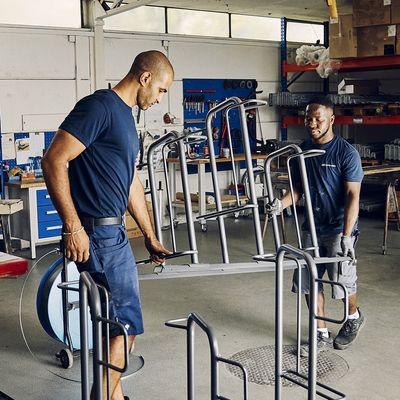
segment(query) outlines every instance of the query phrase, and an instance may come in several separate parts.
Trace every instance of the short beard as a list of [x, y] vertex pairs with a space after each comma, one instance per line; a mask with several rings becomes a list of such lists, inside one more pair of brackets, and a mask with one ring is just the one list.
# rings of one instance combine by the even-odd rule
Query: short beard
[[330, 128], [331, 127], [328, 127], [325, 132], [323, 132], [318, 138], [314, 138], [312, 135], [311, 137], [313, 141], [318, 141], [322, 138], [329, 132]]

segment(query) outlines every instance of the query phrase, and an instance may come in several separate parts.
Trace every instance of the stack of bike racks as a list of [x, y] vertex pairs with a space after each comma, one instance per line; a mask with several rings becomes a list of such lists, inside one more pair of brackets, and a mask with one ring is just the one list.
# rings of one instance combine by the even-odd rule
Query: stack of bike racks
[[[346, 398], [345, 394], [317, 381], [317, 320], [323, 320], [337, 324], [341, 324], [347, 320], [348, 314], [348, 297], [347, 290], [341, 283], [319, 279], [316, 266], [321, 263], [344, 262], [349, 262], [350, 257], [320, 257], [316, 231], [305, 162], [306, 158], [322, 155], [325, 151], [317, 150], [311, 150], [303, 152], [298, 145], [289, 145], [270, 154], [264, 164], [265, 176], [265, 185], [267, 192], [267, 202], [273, 202], [275, 198], [271, 176], [271, 164], [277, 157], [287, 155], [287, 166], [290, 192], [292, 199], [298, 247], [281, 243], [278, 219], [275, 212], [271, 215], [275, 245], [277, 254], [256, 255], [254, 260], [269, 262], [274, 259], [276, 264], [275, 338], [275, 400], [282, 400], [282, 382], [284, 378], [308, 390], [308, 400], [314, 400], [317, 395], [329, 400]], [[297, 358], [295, 368], [283, 371], [282, 361], [283, 357], [283, 271], [288, 262], [295, 263], [298, 270], [298, 287], [301, 288], [301, 268], [307, 268], [310, 284], [308, 325], [308, 342], [309, 346], [308, 369], [308, 374], [302, 373], [300, 369], [301, 314], [301, 290], [297, 294]], [[317, 316], [318, 283], [340, 286], [344, 290], [343, 318], [339, 320], [326, 317]], [[298, 162], [305, 207], [305, 216], [310, 231], [312, 246], [308, 248], [304, 248], [301, 237], [300, 227], [295, 202], [291, 170], [291, 163], [294, 159]]]
[[[186, 256], [190, 256], [193, 264], [198, 264], [198, 252], [193, 219], [193, 215], [190, 195], [186, 157], [185, 144], [199, 139], [188, 134], [180, 134], [175, 131], [171, 131], [153, 142], [149, 147], [147, 155], [147, 162], [150, 191], [153, 209], [154, 223], [155, 232], [159, 241], [163, 244], [162, 223], [162, 203], [157, 200], [157, 190], [155, 168], [155, 153], [157, 149], [161, 148], [167, 197], [167, 206], [170, 222], [169, 227], [172, 245], [172, 254], [166, 257], [168, 259]], [[178, 154], [180, 162], [182, 189], [184, 196], [185, 213], [186, 217], [189, 246], [189, 250], [179, 251], [177, 249], [174, 219], [174, 215], [168, 173], [168, 168], [166, 160], [166, 151], [173, 146], [177, 146]], [[137, 264], [148, 263], [150, 259], [137, 261]]]
[[[198, 216], [198, 220], [205, 220], [213, 218], [217, 218], [219, 228], [219, 232], [222, 256], [223, 263], [229, 264], [229, 258], [224, 220], [224, 216], [237, 213], [244, 210], [249, 209], [252, 211], [257, 254], [264, 254], [260, 220], [254, 179], [253, 166], [249, 136], [246, 120], [246, 110], [254, 109], [267, 105], [267, 102], [255, 99], [250, 99], [243, 101], [236, 97], [231, 97], [222, 102], [208, 112], [206, 119], [207, 136], [208, 142], [210, 162], [215, 200], [216, 211], [208, 214]], [[217, 112], [224, 112], [227, 123], [227, 134], [232, 165], [233, 179], [236, 195], [236, 203], [235, 207], [231, 207], [224, 210], [222, 206], [217, 167], [212, 128], [212, 120]], [[238, 109], [242, 138], [248, 181], [248, 201], [243, 205], [239, 199], [238, 190], [238, 179], [235, 166], [235, 160], [232, 143], [231, 131], [229, 121], [229, 112], [234, 109]]]
[[[253, 167], [245, 111], [249, 109], [263, 106], [267, 103], [259, 100], [247, 100], [242, 102], [239, 98], [233, 97], [222, 102], [208, 112], [206, 119], [207, 137], [209, 148], [210, 162], [215, 199], [216, 211], [197, 217], [201, 220], [216, 218], [218, 222], [223, 266], [217, 269], [214, 265], [199, 265], [188, 180], [185, 145], [190, 139], [188, 135], [171, 132], [158, 139], [149, 147], [147, 164], [149, 172], [150, 192], [152, 197], [155, 229], [158, 238], [162, 241], [161, 208], [158, 201], [154, 167], [154, 153], [161, 145], [167, 193], [167, 208], [169, 212], [173, 254], [166, 258], [172, 258], [190, 255], [193, 263], [188, 267], [183, 265], [163, 266], [159, 274], [151, 274], [156, 278], [165, 278], [208, 275], [222, 273], [233, 273], [275, 270], [276, 274], [275, 335], [276, 354], [275, 359], [275, 400], [282, 400], [282, 380], [286, 379], [307, 389], [308, 393], [308, 400], [314, 400], [317, 395], [329, 400], [346, 399], [344, 394], [326, 385], [317, 382], [317, 335], [317, 320], [322, 319], [329, 322], [340, 324], [346, 321], [348, 316], [348, 295], [345, 287], [341, 283], [318, 279], [316, 265], [321, 263], [344, 262], [350, 261], [350, 257], [320, 257], [306, 169], [305, 158], [322, 155], [324, 151], [314, 150], [303, 152], [298, 145], [289, 145], [270, 154], [264, 164], [265, 176], [266, 201], [271, 202], [275, 199], [271, 176], [271, 162], [283, 155], [287, 156], [288, 177], [291, 196], [294, 200], [294, 189], [290, 170], [292, 159], [298, 162], [305, 205], [305, 215], [310, 231], [312, 246], [305, 249], [302, 242], [296, 206], [293, 205], [298, 247], [282, 243], [276, 214], [271, 215], [275, 247], [275, 253], [264, 254], [261, 227], [254, 181]], [[223, 210], [219, 186], [216, 158], [213, 144], [212, 121], [216, 112], [226, 112], [228, 129], [228, 138], [234, 171], [234, 156], [229, 126], [229, 111], [238, 108], [249, 184], [248, 201], [243, 205], [237, 195], [236, 206]], [[294, 369], [283, 371], [282, 363], [283, 353], [283, 269], [299, 269], [299, 279], [301, 279], [300, 268], [307, 268], [310, 281], [310, 293], [308, 337], [309, 351], [307, 376], [300, 371], [301, 309], [301, 292], [297, 293], [297, 361]], [[252, 211], [257, 253], [253, 258], [254, 262], [230, 268], [224, 220], [224, 216], [246, 210]], [[179, 155], [189, 243], [189, 250], [178, 252], [174, 231], [173, 214], [165, 151], [170, 145], [177, 145]], [[210, 342], [213, 366], [218, 361], [225, 361], [218, 354], [215, 340], [203, 320], [194, 313], [182, 320], [167, 321], [167, 326], [184, 329], [188, 331], [188, 398], [192, 399], [193, 378], [192, 337], [192, 326], [195, 322], [206, 332]], [[343, 318], [339, 320], [317, 316], [317, 305], [318, 283], [340, 286], [344, 292]], [[223, 399], [215, 390], [215, 384], [212, 389], [212, 400]], [[233, 181], [237, 188], [238, 178], [234, 172]], [[247, 375], [242, 366], [237, 365], [243, 372], [246, 379]], [[218, 373], [211, 380], [217, 383]], [[186, 325], [180, 325], [184, 320]]]

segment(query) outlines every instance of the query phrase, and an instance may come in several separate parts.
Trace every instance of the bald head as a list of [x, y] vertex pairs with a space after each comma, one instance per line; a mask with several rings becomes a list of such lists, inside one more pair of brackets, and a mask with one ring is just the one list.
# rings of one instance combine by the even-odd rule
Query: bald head
[[174, 74], [173, 68], [170, 62], [166, 56], [162, 52], [155, 50], [151, 50], [149, 51], [143, 52], [137, 55], [130, 69], [129, 73], [134, 75], [134, 77], [138, 77], [145, 72], [149, 72], [156, 76], [161, 76], [166, 73], [173, 78]]

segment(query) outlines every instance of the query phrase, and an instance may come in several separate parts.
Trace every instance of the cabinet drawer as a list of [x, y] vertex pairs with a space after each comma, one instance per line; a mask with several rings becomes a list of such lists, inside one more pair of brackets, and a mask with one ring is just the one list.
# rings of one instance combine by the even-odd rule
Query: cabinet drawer
[[53, 205], [52, 204], [50, 205], [37, 207], [38, 221], [38, 223], [49, 221], [54, 221], [58, 223], [62, 223], [61, 222], [58, 212], [55, 209]]
[[39, 206], [47, 205], [51, 205], [53, 204], [48, 193], [47, 189], [36, 190], [37, 204]]
[[61, 222], [53, 221], [49, 221], [47, 222], [43, 222], [38, 224], [38, 238], [40, 239], [53, 237], [57, 237], [61, 236], [62, 226]]

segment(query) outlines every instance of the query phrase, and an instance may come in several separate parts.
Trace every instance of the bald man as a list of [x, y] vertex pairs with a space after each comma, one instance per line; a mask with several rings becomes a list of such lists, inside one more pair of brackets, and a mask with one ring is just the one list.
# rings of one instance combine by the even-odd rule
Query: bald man
[[[169, 251], [156, 239], [147, 210], [143, 187], [136, 173], [135, 162], [139, 149], [139, 141], [131, 109], [136, 105], [145, 110], [160, 102], [173, 81], [174, 73], [172, 65], [163, 53], [153, 50], [139, 54], [135, 59], [129, 72], [114, 88], [99, 90], [79, 101], [61, 125], [43, 159], [42, 163], [47, 188], [63, 222], [63, 240], [67, 257], [76, 263], [80, 272], [88, 271], [95, 281], [108, 289], [111, 295], [109, 304], [110, 316], [124, 325], [129, 335], [129, 346], [132, 347], [136, 335], [143, 333], [143, 325], [136, 265], [123, 223], [124, 214], [127, 209], [137, 223], [143, 234], [146, 247], [154, 263], [162, 263]], [[110, 360], [113, 365], [123, 366], [124, 342], [120, 330], [111, 325], [110, 330]], [[110, 371], [110, 396], [112, 400], [129, 399], [123, 395], [119, 372]], [[104, 379], [103, 384], [104, 399], [106, 399], [106, 383]]]

